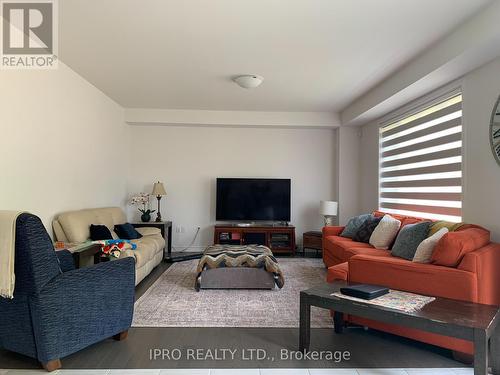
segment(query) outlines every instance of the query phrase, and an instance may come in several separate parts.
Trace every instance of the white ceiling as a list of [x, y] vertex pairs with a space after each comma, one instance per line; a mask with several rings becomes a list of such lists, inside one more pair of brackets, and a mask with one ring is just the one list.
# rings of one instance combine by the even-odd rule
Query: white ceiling
[[[65, 0], [59, 2], [60, 36], [60, 59], [124, 107], [142, 108], [271, 111], [338, 111], [398, 69], [491, 1], [486, 0], [203, 0]], [[252, 72], [266, 77], [264, 83], [256, 90], [243, 90], [230, 81], [230, 76]]]

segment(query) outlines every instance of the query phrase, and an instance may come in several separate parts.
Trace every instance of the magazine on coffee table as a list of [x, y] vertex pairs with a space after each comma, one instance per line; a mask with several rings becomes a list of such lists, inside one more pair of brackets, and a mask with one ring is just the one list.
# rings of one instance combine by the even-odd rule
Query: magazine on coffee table
[[341, 298], [357, 301], [368, 304], [389, 308], [406, 312], [414, 312], [419, 310], [429, 303], [435, 300], [435, 297], [430, 297], [412, 293], [395, 290], [390, 290], [387, 294], [370, 300], [348, 296], [339, 292], [331, 293], [335, 296]]

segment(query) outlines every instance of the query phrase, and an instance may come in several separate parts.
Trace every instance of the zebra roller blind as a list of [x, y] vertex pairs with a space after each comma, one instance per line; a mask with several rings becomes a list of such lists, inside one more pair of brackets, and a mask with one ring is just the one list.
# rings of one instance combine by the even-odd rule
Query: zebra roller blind
[[456, 93], [435, 104], [380, 128], [379, 208], [385, 212], [457, 222], [462, 220], [462, 94]]

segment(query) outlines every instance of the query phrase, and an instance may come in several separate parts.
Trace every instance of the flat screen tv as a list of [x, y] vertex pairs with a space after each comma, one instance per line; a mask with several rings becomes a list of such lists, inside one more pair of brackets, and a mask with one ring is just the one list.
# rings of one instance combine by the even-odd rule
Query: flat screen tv
[[291, 179], [285, 179], [243, 178], [217, 178], [216, 187], [216, 221], [278, 221], [289, 222], [291, 214]]

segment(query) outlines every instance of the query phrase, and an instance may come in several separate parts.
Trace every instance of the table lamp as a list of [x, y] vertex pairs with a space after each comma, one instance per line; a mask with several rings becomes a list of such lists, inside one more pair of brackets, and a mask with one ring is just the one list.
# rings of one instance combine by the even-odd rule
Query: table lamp
[[164, 185], [159, 181], [155, 183], [154, 184], [152, 194], [153, 195], [155, 195], [158, 201], [157, 216], [155, 221], [157, 222], [161, 222], [162, 220], [160, 210], [160, 201], [162, 196], [166, 195], [166, 191]]
[[325, 226], [332, 226], [333, 224], [333, 216], [337, 216], [338, 208], [338, 203], [334, 201], [320, 201], [320, 211], [319, 209], [320, 214], [324, 216], [324, 220]]

